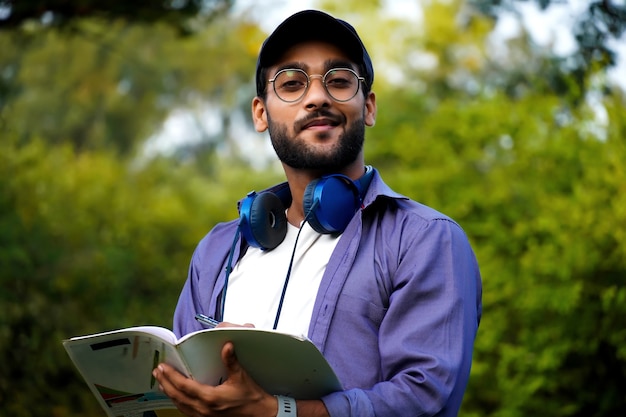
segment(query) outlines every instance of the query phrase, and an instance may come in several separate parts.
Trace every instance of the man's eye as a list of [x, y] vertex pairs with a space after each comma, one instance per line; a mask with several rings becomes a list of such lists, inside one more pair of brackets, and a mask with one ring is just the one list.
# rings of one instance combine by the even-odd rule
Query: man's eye
[[283, 89], [287, 89], [291, 90], [303, 88], [305, 84], [298, 80], [289, 80], [284, 82], [279, 86]]
[[338, 88], [347, 88], [351, 86], [353, 82], [349, 79], [345, 78], [336, 77], [329, 80], [327, 80], [327, 84], [329, 87]]

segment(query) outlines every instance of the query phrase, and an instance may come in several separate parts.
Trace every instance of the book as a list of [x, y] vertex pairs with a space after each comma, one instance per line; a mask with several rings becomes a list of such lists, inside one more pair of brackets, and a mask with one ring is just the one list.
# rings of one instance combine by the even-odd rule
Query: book
[[161, 362], [169, 364], [185, 375], [201, 383], [216, 386], [222, 383], [228, 376], [221, 359], [221, 349], [228, 340], [233, 342], [238, 360], [251, 377], [270, 394], [289, 396], [298, 399], [318, 399], [325, 395], [342, 389], [339, 381], [331, 367], [313, 343], [305, 337], [275, 331], [241, 327], [204, 329], [186, 335], [178, 340], [171, 330], [155, 326], [140, 326], [65, 339], [63, 345], [77, 369], [109, 417], [166, 417], [179, 415], [170, 399], [158, 389], [158, 383], [152, 375], [153, 369]]

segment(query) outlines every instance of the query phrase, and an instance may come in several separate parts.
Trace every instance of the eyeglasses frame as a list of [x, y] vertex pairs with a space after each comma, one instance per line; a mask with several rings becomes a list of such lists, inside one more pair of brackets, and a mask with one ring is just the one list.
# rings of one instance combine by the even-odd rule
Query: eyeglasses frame
[[[334, 101], [342, 103], [352, 100], [359, 92], [361, 87], [360, 83], [358, 85], [354, 95], [347, 99], [341, 100], [336, 99], [329, 91], [325, 81], [328, 74], [333, 71], [344, 70], [351, 72], [356, 77], [359, 82], [365, 82], [365, 78], [359, 75], [354, 69], [341, 67], [339, 68], [330, 68], [324, 75], [318, 74], [309, 74], [301, 68], [286, 68], [282, 69], [275, 74], [273, 78], [269, 79], [268, 82], [272, 84], [276, 96], [282, 101], [286, 103], [295, 103], [303, 99], [310, 88], [312, 79], [315, 78], [320, 78], [326, 92]], [[288, 71], [297, 71], [303, 73], [307, 78], [307, 84], [301, 96], [294, 100], [284, 100], [276, 90], [275, 81], [279, 75]]]

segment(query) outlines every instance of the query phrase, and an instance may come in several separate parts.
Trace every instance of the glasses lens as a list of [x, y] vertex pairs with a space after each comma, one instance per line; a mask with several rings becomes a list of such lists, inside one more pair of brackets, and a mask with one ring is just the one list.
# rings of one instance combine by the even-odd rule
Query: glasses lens
[[297, 69], [286, 69], [288, 70], [283, 70], [276, 74], [273, 84], [274, 86], [275, 92], [279, 98], [285, 101], [290, 102], [299, 100], [304, 94], [308, 85], [308, 77], [304, 71]]
[[357, 75], [351, 71], [346, 69], [333, 69], [326, 73], [324, 80], [328, 92], [336, 101], [347, 101], [353, 98], [357, 94], [359, 87], [359, 80]]

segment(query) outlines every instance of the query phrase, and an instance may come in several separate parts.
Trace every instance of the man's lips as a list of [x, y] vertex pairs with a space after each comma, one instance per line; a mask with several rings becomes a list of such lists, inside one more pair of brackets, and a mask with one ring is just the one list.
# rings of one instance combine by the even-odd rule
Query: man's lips
[[305, 123], [301, 126], [301, 130], [312, 128], [330, 128], [338, 126], [340, 123], [338, 120], [329, 118], [316, 118]]

